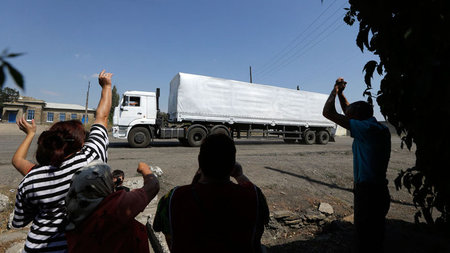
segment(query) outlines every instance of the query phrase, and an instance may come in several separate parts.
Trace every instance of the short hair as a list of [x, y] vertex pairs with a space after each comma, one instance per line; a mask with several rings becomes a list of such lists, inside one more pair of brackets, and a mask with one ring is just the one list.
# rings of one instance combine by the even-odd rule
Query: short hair
[[234, 141], [227, 135], [223, 134], [211, 134], [205, 138], [200, 148], [200, 152], [198, 157], [199, 165], [200, 169], [205, 176], [217, 179], [223, 179], [230, 176], [231, 173], [236, 161], [236, 150]]
[[351, 113], [354, 118], [358, 120], [365, 120], [370, 118], [373, 117], [373, 106], [368, 103], [369, 102], [363, 101], [358, 101], [349, 105], [347, 109], [348, 112], [351, 111]]
[[114, 170], [112, 173], [113, 178], [119, 177], [122, 176], [120, 177], [125, 178], [124, 173], [122, 170]]
[[64, 160], [67, 156], [76, 152], [80, 151], [84, 143], [86, 135], [86, 132], [82, 124], [79, 120], [71, 120], [69, 121], [64, 121], [58, 122], [51, 126], [49, 130], [45, 131], [39, 136], [37, 144], [36, 159], [40, 165], [50, 165], [58, 167]]

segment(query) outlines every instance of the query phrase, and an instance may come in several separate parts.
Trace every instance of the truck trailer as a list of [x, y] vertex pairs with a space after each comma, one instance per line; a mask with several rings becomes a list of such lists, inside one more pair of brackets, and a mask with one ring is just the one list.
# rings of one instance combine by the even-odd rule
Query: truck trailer
[[119, 104], [114, 110], [113, 127], [113, 138], [126, 139], [131, 147], [147, 147], [153, 139], [168, 139], [177, 138], [182, 144], [195, 147], [200, 145], [207, 135], [217, 133], [226, 134], [233, 138], [276, 138], [283, 139], [285, 143], [326, 144], [334, 138], [336, 125], [322, 116], [322, 110], [328, 96], [320, 93], [304, 91], [205, 76], [183, 73], [177, 73], [170, 83], [167, 118], [159, 110], [159, 88], [156, 92], [136, 91], [125, 91]]

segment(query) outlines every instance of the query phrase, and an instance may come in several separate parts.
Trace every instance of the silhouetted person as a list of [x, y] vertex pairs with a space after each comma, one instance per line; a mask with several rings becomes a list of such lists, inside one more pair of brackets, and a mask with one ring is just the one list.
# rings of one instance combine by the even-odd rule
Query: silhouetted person
[[[354, 139], [352, 148], [353, 154], [354, 188], [354, 222], [356, 230], [356, 234], [357, 248], [358, 252], [382, 252], [385, 226], [385, 217], [389, 209], [390, 201], [389, 191], [387, 185], [386, 173], [390, 157], [391, 144], [390, 139], [390, 133], [387, 127], [379, 123], [373, 116], [373, 109], [371, 105], [364, 101], [360, 101], [349, 104], [343, 93], [347, 82], [342, 78], [338, 78], [330, 95], [323, 109], [323, 115], [330, 120], [349, 130]], [[338, 96], [344, 115], [337, 113], [335, 106], [335, 99], [336, 95]]]
[[[171, 252], [262, 252], [260, 240], [264, 230], [264, 224], [268, 224], [269, 212], [265, 198], [260, 189], [253, 184], [242, 172], [242, 168], [236, 161], [236, 149], [233, 141], [229, 136], [221, 134], [213, 134], [206, 138], [200, 148], [200, 152], [198, 156], [199, 168], [191, 184], [177, 187], [160, 199], [154, 222], [154, 231], [163, 231]], [[230, 181], [230, 177], [234, 178], [237, 184]]]
[[128, 192], [130, 190], [128, 187], [124, 186], [123, 185], [125, 175], [123, 171], [121, 170], [115, 170], [112, 172], [114, 187], [114, 191], [124, 190]]
[[114, 192], [113, 178], [110, 167], [104, 163], [95, 161], [74, 174], [73, 181], [66, 198], [67, 214], [68, 225], [66, 234], [69, 252], [79, 253], [96, 252], [122, 253], [126, 252], [135, 253], [142, 252], [149, 253], [149, 248], [146, 227], [134, 219], [138, 214], [142, 212], [159, 191], [159, 184], [156, 176], [152, 174], [149, 165], [140, 162], [136, 171], [141, 174], [144, 180], [144, 187], [127, 192], [122, 190]]

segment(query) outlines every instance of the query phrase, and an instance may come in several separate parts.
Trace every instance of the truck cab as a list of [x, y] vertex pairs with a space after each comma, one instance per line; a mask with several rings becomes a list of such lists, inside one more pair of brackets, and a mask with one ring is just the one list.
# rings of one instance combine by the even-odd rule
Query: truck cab
[[133, 91], [126, 91], [123, 95], [118, 106], [114, 108], [113, 126], [112, 130], [114, 138], [125, 139], [129, 136], [129, 131], [140, 126], [147, 128], [147, 133], [137, 134], [133, 134], [134, 142], [139, 143], [143, 138], [140, 137], [152, 137], [150, 136], [142, 136], [142, 134], [146, 135], [151, 134], [148, 127], [156, 124], [157, 112], [157, 95], [155, 92]]

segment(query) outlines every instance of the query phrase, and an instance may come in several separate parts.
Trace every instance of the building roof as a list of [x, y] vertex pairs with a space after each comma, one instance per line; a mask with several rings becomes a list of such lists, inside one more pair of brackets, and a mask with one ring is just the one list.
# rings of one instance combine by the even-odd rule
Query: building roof
[[[85, 110], [85, 106], [78, 105], [74, 104], [70, 104], [56, 103], [47, 102], [45, 108], [56, 109], [62, 109], [79, 110]], [[89, 111], [93, 111], [96, 109], [90, 108], [88, 108]]]

